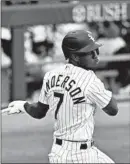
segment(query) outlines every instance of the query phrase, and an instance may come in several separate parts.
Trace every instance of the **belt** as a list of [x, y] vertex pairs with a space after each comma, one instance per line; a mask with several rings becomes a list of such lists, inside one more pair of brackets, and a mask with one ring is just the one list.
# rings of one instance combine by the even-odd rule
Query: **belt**
[[[89, 141], [89, 143], [86, 142], [86, 143], [77, 142], [80, 143], [80, 149], [85, 149], [89, 148], [94, 145], [94, 141]], [[56, 142], [57, 145], [61, 145], [62, 147], [63, 141], [67, 142], [71, 142], [74, 143], [74, 141], [68, 141], [56, 138], [55, 144]], [[75, 143], [77, 143], [76, 141]]]

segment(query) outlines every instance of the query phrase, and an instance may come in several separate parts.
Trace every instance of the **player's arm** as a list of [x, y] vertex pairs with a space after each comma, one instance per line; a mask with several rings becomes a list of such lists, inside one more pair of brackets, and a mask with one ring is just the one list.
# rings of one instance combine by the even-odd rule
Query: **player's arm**
[[110, 101], [106, 107], [102, 108], [104, 112], [105, 112], [109, 115], [114, 116], [118, 113], [118, 108], [115, 98], [112, 96], [110, 100]]
[[90, 85], [88, 89], [88, 97], [92, 103], [96, 105], [98, 107], [96, 108], [101, 108], [103, 111], [109, 115], [113, 116], [117, 114], [118, 113], [118, 109], [116, 101], [112, 95], [112, 92], [106, 89], [105, 88], [105, 87], [101, 80], [95, 76], [94, 79]]
[[34, 103], [30, 104], [27, 102], [24, 104], [24, 108], [27, 113], [34, 118], [39, 119], [40, 119], [46, 116], [46, 114], [49, 108], [49, 105], [41, 103], [41, 102]]
[[9, 104], [7, 108], [2, 110], [2, 113], [12, 114], [21, 113], [21, 112], [26, 113], [33, 117], [33, 118], [40, 119], [46, 116], [46, 114], [49, 108], [49, 105], [42, 103], [38, 101], [37, 103], [29, 103], [26, 101], [16, 100], [18, 101], [14, 101], [10, 103]]
[[43, 83], [39, 97], [39, 99], [37, 103], [29, 104], [27, 101], [24, 105], [25, 111], [31, 116], [35, 118], [40, 119], [44, 117], [45, 117], [46, 114], [49, 108], [48, 101], [47, 93], [46, 91], [46, 87], [45, 82], [46, 84], [46, 78], [47, 74], [46, 74], [43, 80]]

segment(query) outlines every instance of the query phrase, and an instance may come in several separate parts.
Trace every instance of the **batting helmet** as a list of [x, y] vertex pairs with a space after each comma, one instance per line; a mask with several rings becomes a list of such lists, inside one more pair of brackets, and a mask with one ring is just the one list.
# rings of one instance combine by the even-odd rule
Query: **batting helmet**
[[66, 59], [69, 58], [70, 54], [72, 54], [73, 53], [79, 55], [77, 54], [82, 55], [82, 53], [86, 53], [94, 50], [100, 47], [102, 45], [98, 43], [97, 43], [93, 37], [91, 32], [89, 31], [81, 30], [77, 30], [75, 31], [69, 32], [64, 38], [62, 42], [62, 49]]

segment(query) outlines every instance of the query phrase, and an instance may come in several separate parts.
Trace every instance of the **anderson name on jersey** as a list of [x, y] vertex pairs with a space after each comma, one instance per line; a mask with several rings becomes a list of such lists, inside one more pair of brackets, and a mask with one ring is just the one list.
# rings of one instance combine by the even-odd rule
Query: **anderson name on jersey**
[[55, 117], [55, 126], [54, 137], [55, 137], [66, 140], [80, 141], [84, 141], [91, 140], [93, 135], [94, 127], [94, 119], [93, 117], [96, 109], [99, 108], [104, 108], [109, 102], [111, 98], [112, 94], [111, 92], [105, 89], [104, 85], [101, 81], [95, 74], [93, 71], [89, 70], [88, 71], [82, 68], [75, 66], [71, 64], [67, 64], [62, 67], [57, 70], [57, 69], [46, 73], [44, 77], [42, 89], [39, 97], [39, 101], [45, 104], [49, 104], [49, 111], [50, 109], [53, 113]]

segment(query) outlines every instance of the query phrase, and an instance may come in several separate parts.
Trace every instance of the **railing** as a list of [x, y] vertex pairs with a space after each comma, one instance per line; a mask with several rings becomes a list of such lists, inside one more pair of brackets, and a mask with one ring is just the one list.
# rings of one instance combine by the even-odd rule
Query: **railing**
[[[116, 55], [110, 56], [106, 56], [108, 55], [105, 56], [101, 56], [100, 59], [101, 64], [103, 62], [119, 62], [130, 61], [130, 54], [117, 54], [119, 55], [114, 56]], [[38, 62], [30, 63], [32, 64], [28, 63], [25, 65], [28, 67], [37, 66], [41, 66], [52, 63], [66, 63], [65, 59], [61, 59], [61, 60], [54, 59], [54, 60], [50, 62], [46, 62], [43, 60], [45, 59], [41, 60]]]
[[107, 56], [106, 54], [106, 56], [102, 56], [100, 60], [102, 61], [100, 62], [119, 62], [130, 61], [130, 54], [119, 54], [121, 55], [117, 54], [119, 55], [114, 56], [116, 55], [111, 56]]
[[[100, 63], [113, 62], [119, 62], [130, 61], [130, 54], [117, 54], [119, 55], [114, 56], [116, 55], [110, 56], [101, 56], [100, 59]], [[54, 59], [53, 61], [49, 62], [44, 62], [44, 59], [36, 63], [26, 64], [27, 69], [31, 67], [37, 66], [41, 67], [45, 65], [49, 64], [53, 63], [51, 64], [58, 63], [67, 63], [67, 61], [63, 59], [62, 60], [58, 60]], [[118, 75], [118, 71], [116, 69], [114, 70], [106, 70], [98, 71], [97, 69], [96, 73], [100, 76], [102, 76], [109, 77], [107, 76], [112, 77], [110, 76], [114, 77]]]

